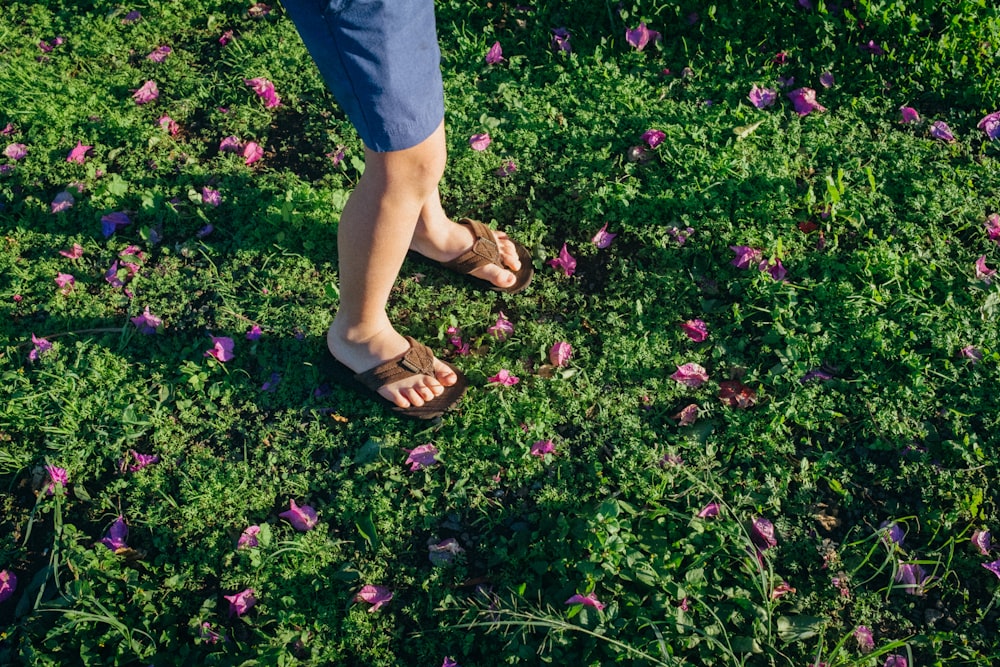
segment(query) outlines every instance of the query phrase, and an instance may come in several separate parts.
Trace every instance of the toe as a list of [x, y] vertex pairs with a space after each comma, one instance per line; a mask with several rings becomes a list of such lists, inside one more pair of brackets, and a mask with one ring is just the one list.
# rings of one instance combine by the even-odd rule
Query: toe
[[506, 234], [499, 231], [496, 235], [502, 263], [513, 271], [518, 271], [521, 267], [520, 259], [516, 247]]

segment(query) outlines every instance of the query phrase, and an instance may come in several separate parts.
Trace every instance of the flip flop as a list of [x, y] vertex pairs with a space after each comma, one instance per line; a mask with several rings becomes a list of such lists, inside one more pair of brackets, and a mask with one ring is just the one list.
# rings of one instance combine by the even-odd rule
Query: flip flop
[[527, 248], [513, 239], [509, 239], [514, 245], [521, 264], [520, 270], [515, 273], [516, 281], [508, 287], [497, 286], [486, 280], [470, 275], [472, 271], [489, 264], [493, 264], [509, 270], [503, 263], [498, 246], [492, 231], [488, 226], [478, 221], [463, 217], [457, 223], [470, 227], [476, 239], [472, 248], [453, 260], [440, 263], [443, 267], [454, 271], [486, 285], [492, 290], [509, 294], [515, 294], [526, 288], [531, 281], [534, 272], [531, 254]]
[[425, 375], [434, 376], [434, 356], [431, 350], [408, 335], [406, 339], [410, 346], [409, 350], [367, 371], [355, 374], [342, 363], [334, 359], [337, 378], [357, 391], [372, 395], [401, 415], [418, 419], [428, 420], [438, 418], [455, 406], [464, 394], [468, 386], [467, 378], [461, 371], [446, 361], [441, 361], [459, 376], [455, 385], [444, 387], [444, 392], [418, 407], [413, 405], [407, 408], [401, 408], [378, 393], [378, 389], [388, 384], [416, 375]]

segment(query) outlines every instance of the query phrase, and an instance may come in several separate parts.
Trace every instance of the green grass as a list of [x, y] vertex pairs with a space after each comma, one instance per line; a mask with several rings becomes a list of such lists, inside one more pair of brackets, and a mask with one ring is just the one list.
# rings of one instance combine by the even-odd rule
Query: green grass
[[[325, 334], [337, 301], [336, 220], [362, 169], [362, 144], [332, 99], [278, 3], [262, 17], [239, 1], [149, 0], [127, 5], [98, 2], [17, 2], [0, 7], [0, 130], [0, 149], [23, 143], [27, 156], [0, 160], [0, 338], [0, 569], [18, 577], [17, 590], [0, 605], [0, 663], [20, 665], [440, 665], [447, 655], [466, 667], [507, 664], [884, 665], [893, 654], [919, 665], [992, 665], [999, 659], [997, 579], [971, 541], [974, 530], [998, 530], [997, 476], [1000, 282], [976, 278], [976, 258], [1000, 266], [1000, 246], [986, 234], [986, 216], [1000, 211], [1000, 147], [975, 125], [997, 108], [1000, 13], [988, 2], [822, 2], [653, 3], [641, 2], [436, 3], [446, 92], [449, 165], [441, 191], [449, 212], [497, 223], [534, 250], [537, 274], [529, 291], [515, 297], [477, 291], [435, 266], [407, 262], [389, 304], [393, 323], [463, 369], [474, 385], [459, 411], [437, 424], [411, 423], [329, 381]], [[732, 266], [732, 246], [752, 246], [787, 269], [786, 280]], [[319, 525], [301, 534], [278, 516], [293, 501], [316, 508]], [[218, 147], [228, 135], [262, 145], [265, 157], [252, 165]], [[894, 578], [901, 565], [915, 562], [930, 576], [921, 595], [909, 594]], [[810, 86], [827, 112], [798, 116], [784, 93]], [[755, 556], [750, 527], [759, 516], [774, 522], [778, 545]], [[734, 407], [718, 397], [725, 381], [740, 381], [756, 398], [752, 407]], [[374, 613], [354, 597], [365, 584], [386, 586], [394, 598]], [[268, 110], [243, 79], [271, 79], [284, 104]], [[119, 515], [128, 523], [128, 548], [114, 552], [100, 541]], [[704, 366], [710, 380], [691, 388], [669, 377], [686, 362]], [[663, 39], [637, 53], [624, 35], [643, 21]], [[431, 442], [439, 464], [410, 472], [406, 452]], [[224, 364], [205, 356], [214, 335], [233, 338], [235, 357]], [[449, 537], [462, 547], [449, 563], [431, 562], [428, 547]], [[257, 605], [237, 618], [224, 596], [253, 588]], [[571, 278], [547, 265], [565, 243], [579, 263]], [[776, 105], [760, 111], [747, 98], [753, 84], [778, 90]], [[559, 340], [574, 348], [566, 370], [548, 367], [548, 349]], [[129, 320], [148, 309], [163, 321], [156, 335], [142, 335]], [[105, 239], [100, 217], [124, 210], [133, 223]], [[629, 159], [651, 128], [667, 137], [642, 160]], [[104, 276], [115, 261], [137, 264], [122, 288]], [[147, 80], [156, 80], [161, 97], [141, 106], [130, 97]], [[70, 483], [49, 495], [46, 464], [66, 469]], [[121, 470], [132, 450], [161, 460], [138, 471]], [[516, 330], [503, 342], [488, 333], [502, 310]], [[862, 654], [853, 633], [860, 624], [872, 629], [876, 649]], [[552, 51], [551, 30], [569, 29], [572, 54]], [[474, 353], [458, 357], [446, 330], [458, 326]], [[703, 319], [710, 337], [694, 343], [679, 326]], [[958, 140], [948, 144], [928, 134], [932, 122], [945, 121]], [[73, 208], [53, 215], [51, 201], [72, 186]], [[493, 141], [483, 153], [469, 149], [468, 137], [488, 130]], [[605, 224], [618, 237], [604, 250], [589, 240]], [[510, 388], [487, 383], [503, 367], [521, 378]], [[884, 521], [906, 529], [901, 546], [884, 540]], [[243, 530], [261, 526], [257, 547], [237, 548]], [[606, 606], [601, 610], [564, 602], [590, 592]], [[66, 161], [77, 141], [92, 147], [83, 165]], [[538, 440], [552, 440], [556, 451], [542, 458], [528, 452]], [[498, 40], [506, 60], [489, 67], [484, 54]], [[698, 421], [683, 427], [675, 415], [694, 403]], [[33, 334], [53, 348], [29, 362]], [[914, 106], [922, 121], [900, 124], [900, 106]], [[218, 208], [201, 202], [206, 185], [223, 195]], [[145, 57], [161, 44], [173, 49], [162, 64]], [[173, 137], [158, 122], [166, 113], [181, 127]], [[721, 506], [714, 519], [696, 516], [711, 501]], [[59, 272], [75, 276], [71, 290], [55, 285]], [[78, 260], [59, 255], [76, 243], [84, 249]]]

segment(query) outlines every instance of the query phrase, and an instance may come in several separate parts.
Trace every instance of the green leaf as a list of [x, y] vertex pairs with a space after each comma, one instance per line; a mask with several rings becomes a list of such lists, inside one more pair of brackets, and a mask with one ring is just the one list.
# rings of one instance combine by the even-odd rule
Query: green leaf
[[791, 643], [805, 640], [814, 637], [822, 630], [825, 623], [825, 619], [818, 617], [802, 615], [796, 616], [782, 616], [777, 619], [777, 627], [778, 635], [783, 641]]
[[355, 525], [359, 532], [366, 542], [371, 550], [374, 551], [378, 549], [380, 545], [380, 541], [370, 512], [355, 520]]

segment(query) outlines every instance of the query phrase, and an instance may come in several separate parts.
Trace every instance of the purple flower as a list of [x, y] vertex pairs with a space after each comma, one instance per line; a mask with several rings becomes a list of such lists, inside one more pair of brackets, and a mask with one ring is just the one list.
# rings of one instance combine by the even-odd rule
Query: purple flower
[[962, 356], [973, 363], [977, 363], [983, 359], [984, 355], [978, 348], [970, 345], [962, 348], [960, 352]]
[[758, 517], [752, 522], [750, 536], [751, 540], [756, 548], [762, 552], [777, 545], [777, 541], [775, 537], [773, 524], [764, 517]]
[[501, 369], [497, 374], [488, 378], [488, 382], [501, 385], [512, 386], [518, 384], [520, 380], [506, 369]]
[[213, 337], [212, 338], [213, 347], [204, 353], [204, 356], [214, 357], [219, 361], [225, 363], [233, 358], [234, 341], [228, 337]]
[[569, 253], [566, 242], [564, 243], [557, 257], [548, 261], [547, 264], [557, 269], [562, 270], [564, 274], [568, 277], [572, 276], [576, 269], [577, 263], [575, 258]]
[[585, 595], [575, 594], [566, 600], [565, 604], [569, 605], [578, 604], [591, 607], [600, 611], [604, 609], [605, 605], [598, 600], [592, 592]]
[[649, 30], [644, 22], [641, 22], [638, 27], [626, 30], [626, 42], [640, 52], [651, 42], [655, 43], [661, 39], [661, 35], [658, 31]]
[[884, 521], [878, 526], [878, 531], [882, 532], [882, 541], [887, 547], [891, 545], [902, 546], [905, 535], [903, 528], [894, 522]]
[[265, 108], [274, 108], [281, 105], [281, 98], [276, 94], [274, 84], [266, 78], [255, 78], [253, 79], [244, 79], [244, 83], [252, 88], [254, 91], [265, 103]]
[[985, 255], [981, 255], [975, 262], [975, 270], [976, 278], [981, 280], [987, 285], [991, 284], [992, 278], [996, 273], [996, 269], [992, 269], [987, 266], [985, 259]]
[[998, 560], [990, 563], [983, 563], [981, 566], [992, 572], [1000, 578], [1000, 560]]
[[222, 596], [229, 602], [229, 615], [242, 616], [257, 603], [253, 589], [247, 588], [240, 592], [233, 595]]
[[141, 315], [131, 318], [131, 320], [141, 334], [148, 335], [155, 334], [162, 323], [162, 319], [150, 313], [149, 306], [146, 306], [143, 313]]
[[651, 149], [655, 148], [663, 142], [666, 136], [663, 131], [656, 129], [650, 129], [642, 134], [642, 139]]
[[985, 225], [989, 240], [995, 240], [1000, 245], [1000, 215], [993, 213], [986, 218]]
[[439, 463], [436, 457], [439, 451], [433, 444], [428, 443], [417, 447], [411, 450], [407, 450], [408, 456], [404, 463], [410, 465], [410, 471], [414, 472], [423, 468], [432, 466]]
[[147, 59], [155, 63], [162, 63], [172, 51], [171, 46], [161, 45], [147, 55]]
[[572, 51], [570, 40], [571, 35], [567, 29], [563, 27], [553, 29], [552, 34], [551, 45], [554, 50], [569, 53]]
[[558, 367], [565, 367], [572, 355], [572, 347], [567, 341], [558, 341], [550, 348], [549, 355], [549, 360], [552, 365]]
[[908, 667], [908, 660], [904, 656], [897, 654], [893, 654], [886, 657], [883, 667]]
[[667, 232], [671, 237], [679, 246], [683, 246], [691, 235], [695, 232], [694, 228], [688, 226], [685, 230], [681, 230], [675, 226], [673, 226], [667, 229]]
[[544, 455], [554, 453], [555, 449], [552, 440], [541, 440], [534, 443], [530, 448], [529, 453], [534, 456], [539, 457], [543, 457]]
[[297, 530], [301, 532], [305, 532], [310, 530], [316, 526], [318, 520], [316, 511], [310, 506], [306, 505], [300, 507], [295, 503], [294, 499], [290, 499], [290, 509], [279, 514], [280, 517], [286, 520]]
[[904, 124], [913, 124], [920, 121], [920, 117], [918, 113], [914, 108], [907, 106], [901, 106], [899, 110], [901, 115], [901, 119], [900, 122]]
[[925, 592], [923, 587], [929, 578], [919, 564], [911, 563], [900, 563], [896, 574], [895, 581], [908, 593], [914, 595], [921, 595]]
[[976, 128], [984, 131], [991, 141], [1000, 137], [1000, 110], [989, 114], [980, 120]]
[[988, 556], [992, 547], [991, 534], [989, 531], [975, 530], [972, 536], [971, 541], [983, 556]]
[[777, 91], [770, 88], [762, 88], [754, 84], [751, 89], [748, 97], [753, 105], [759, 109], [764, 109], [773, 105], [777, 98]]
[[10, 143], [5, 149], [3, 154], [10, 159], [16, 161], [24, 158], [27, 154], [27, 149], [26, 145], [19, 143]]
[[770, 261], [766, 260], [762, 260], [758, 265], [758, 269], [762, 272], [766, 272], [776, 281], [782, 281], [785, 277], [787, 273], [780, 260], [776, 259]]
[[84, 164], [87, 154], [92, 148], [92, 146], [84, 145], [78, 140], [77, 146], [72, 149], [71, 150], [66, 159], [67, 162], [73, 162], [79, 164]]
[[670, 417], [679, 421], [678, 426], [685, 426], [693, 424], [697, 419], [699, 412], [699, 408], [697, 404], [689, 404], [677, 413]]
[[696, 319], [692, 320], [688, 320], [680, 325], [684, 333], [694, 342], [702, 342], [707, 339], [708, 333], [706, 324], [701, 319]]
[[253, 324], [249, 331], [247, 332], [245, 336], [247, 340], [255, 341], [259, 339], [262, 335], [262, 331], [259, 325]]
[[4, 602], [13, 595], [17, 587], [17, 578], [13, 573], [7, 570], [2, 570], [0, 573], [0, 603]]
[[800, 383], [805, 383], [811, 380], [816, 379], [824, 381], [833, 379], [832, 375], [820, 369], [812, 369], [805, 374], [800, 380]]
[[835, 80], [834, 75], [828, 71], [821, 74], [819, 78], [820, 84], [825, 88], [831, 88], [835, 84]]
[[697, 517], [700, 518], [709, 518], [718, 516], [720, 512], [720, 506], [715, 502], [710, 502], [698, 512]]
[[428, 557], [431, 563], [436, 566], [440, 566], [452, 562], [457, 554], [464, 552], [464, 550], [454, 538], [448, 538], [439, 542], [428, 544]]
[[484, 151], [491, 144], [491, 136], [487, 133], [483, 133], [479, 134], [475, 134], [470, 137], [469, 142], [472, 149], [478, 151]]
[[367, 611], [374, 612], [393, 599], [393, 594], [388, 588], [376, 585], [364, 585], [353, 600], [366, 602], [372, 605]]
[[257, 537], [261, 530], [258, 525], [251, 525], [242, 532], [237, 542], [237, 548], [251, 548], [259, 546], [258, 538]]
[[57, 273], [56, 279], [54, 279], [58, 287], [60, 287], [63, 294], [67, 294], [72, 288], [75, 283], [75, 279], [73, 275], [64, 273]]
[[503, 178], [507, 177], [516, 172], [517, 168], [515, 162], [511, 160], [508, 160], [496, 170], [494, 171], [494, 175]]
[[122, 20], [122, 24], [131, 24], [137, 22], [141, 19], [141, 13], [137, 10], [130, 10], [125, 16]]
[[451, 658], [446, 656], [443, 662], [441, 667], [461, 667], [461, 665]]
[[227, 30], [219, 37], [218, 42], [220, 45], [225, 46], [233, 39], [234, 35], [233, 30]]
[[207, 186], [204, 186], [201, 191], [202, 203], [215, 207], [218, 207], [222, 201], [221, 193], [217, 190], [211, 188]]
[[592, 237], [591, 241], [598, 249], [607, 249], [618, 234], [607, 232], [608, 223], [605, 223], [599, 231]]
[[247, 166], [254, 163], [263, 157], [263, 148], [253, 141], [251, 141], [243, 146], [242, 155], [244, 158]]
[[261, 390], [265, 392], [274, 392], [277, 388], [281, 381], [281, 375], [276, 372], [272, 372], [270, 375], [268, 380], [263, 383]]
[[238, 153], [242, 152], [242, 143], [236, 136], [227, 136], [220, 142], [219, 149], [220, 152], [227, 152]]
[[856, 627], [853, 633], [856, 642], [857, 642], [859, 651], [863, 654], [867, 654], [874, 650], [875, 645], [873, 636], [871, 630], [866, 626], [860, 625]]
[[861, 46], [861, 50], [867, 53], [874, 55], [884, 55], [885, 52], [883, 48], [877, 44], [871, 39], [868, 43]]
[[497, 40], [489, 49], [485, 57], [485, 62], [490, 65], [498, 64], [504, 60], [500, 43]]
[[677, 367], [677, 371], [670, 376], [674, 380], [689, 387], [696, 388], [708, 380], [708, 376], [705, 369], [700, 365], [696, 363], [687, 363]]
[[747, 246], [730, 246], [730, 249], [737, 255], [730, 263], [738, 269], [748, 269], [752, 264], [756, 265], [760, 262], [762, 255], [762, 251], [758, 249]]
[[955, 141], [955, 138], [947, 124], [942, 121], [935, 121], [930, 128], [929, 132], [932, 137], [947, 142], [951, 142]]
[[107, 548], [114, 552], [127, 548], [126, 540], [128, 533], [128, 529], [122, 516], [119, 516], [114, 524], [107, 531], [101, 541]]
[[827, 109], [816, 101], [816, 95], [815, 90], [805, 87], [789, 92], [787, 95], [792, 102], [795, 110], [800, 116], [804, 116], [814, 111], [819, 112], [823, 112]]
[[51, 213], [54, 214], [64, 212], [73, 206], [75, 202], [75, 199], [71, 193], [67, 191], [62, 191], [56, 195], [51, 204]]
[[124, 212], [114, 212], [102, 216], [100, 220], [102, 225], [102, 233], [105, 238], [109, 238], [120, 229], [131, 224], [129, 216]]
[[46, 339], [37, 337], [33, 334], [31, 334], [31, 340], [34, 347], [28, 356], [28, 359], [33, 362], [38, 360], [41, 355], [52, 349], [52, 343]]
[[152, 80], [148, 80], [137, 90], [136, 90], [132, 96], [136, 103], [140, 105], [150, 102], [158, 98], [159, 94], [156, 82]]
[[501, 342], [505, 340], [514, 330], [514, 326], [506, 317], [502, 310], [501, 312], [500, 310], [496, 323], [488, 328], [487, 331]]
[[200, 631], [200, 638], [209, 643], [214, 644], [221, 640], [225, 641], [224, 635], [214, 631], [211, 623], [206, 621], [202, 625]]
[[[160, 459], [159, 455], [151, 455], [143, 454], [131, 449], [126, 456], [119, 461], [119, 470], [124, 473], [126, 469], [130, 472], [134, 473], [139, 471], [150, 465], [159, 463]], [[129, 462], [134, 460], [134, 464]]]

